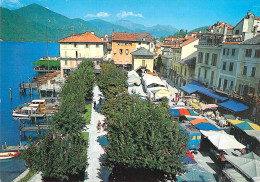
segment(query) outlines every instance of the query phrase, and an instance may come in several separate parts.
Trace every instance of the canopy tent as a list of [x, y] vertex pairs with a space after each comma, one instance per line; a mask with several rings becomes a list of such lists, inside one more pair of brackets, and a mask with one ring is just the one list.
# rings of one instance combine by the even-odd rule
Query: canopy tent
[[218, 107], [218, 105], [214, 104], [202, 104], [201, 107], [202, 110], [210, 109], [214, 109]]
[[161, 79], [157, 76], [153, 76], [148, 74], [144, 74], [143, 78], [144, 82], [144, 83], [146, 86], [147, 87], [152, 84], [157, 84], [158, 85], [165, 86], [165, 82], [164, 84]]
[[136, 71], [132, 70], [133, 71], [128, 72], [128, 77], [132, 76], [133, 75], [134, 75], [140, 78], [140, 77]]
[[173, 94], [173, 93], [166, 90], [160, 90], [156, 92], [155, 93], [155, 99], [159, 99], [165, 97], [169, 99], [170, 99], [170, 98]]
[[236, 119], [234, 115], [231, 115], [225, 114], [223, 115], [225, 119], [231, 119], [235, 120]]
[[223, 169], [222, 172], [227, 175], [228, 178], [236, 181], [237, 182], [248, 182], [248, 179], [243, 175], [236, 169], [232, 168], [226, 168], [228, 169]]
[[195, 125], [201, 123], [211, 123], [209, 121], [205, 119], [201, 119], [197, 118], [198, 119], [194, 119], [189, 122], [193, 125]]
[[188, 172], [180, 176], [177, 176], [177, 182], [181, 182], [185, 181], [190, 182], [199, 181], [216, 182], [216, 181], [212, 173], [209, 172], [198, 164], [191, 164], [186, 166], [186, 169]]
[[210, 123], [201, 123], [194, 125], [197, 129], [202, 130], [213, 130], [217, 131], [221, 130], [219, 129], [214, 125]]
[[226, 134], [226, 132], [222, 130], [218, 131], [210, 131], [200, 130], [200, 131], [204, 136], [209, 137], [209, 136], [214, 135], [221, 133]]
[[251, 122], [253, 123], [254, 122], [248, 119], [241, 119], [242, 121]]
[[175, 109], [170, 109], [169, 113], [174, 116], [182, 116], [189, 115], [196, 116], [197, 114], [193, 112], [193, 110], [185, 108], [176, 108], [178, 109], [173, 108]]
[[129, 76], [127, 81], [129, 85], [133, 84], [140, 85], [141, 83], [140, 77], [137, 77], [137, 76], [133, 74], [134, 75]]
[[194, 157], [189, 150], [185, 155], [184, 157], [185, 159], [183, 161], [184, 163], [193, 164], [197, 163], [195, 159], [194, 158]]
[[241, 103], [234, 101], [230, 100], [222, 103], [218, 103], [216, 104], [223, 108], [227, 109], [233, 112], [238, 112], [243, 111], [249, 108], [249, 107]]
[[240, 128], [242, 130], [260, 130], [260, 126], [256, 124], [251, 122], [247, 122], [242, 120], [235, 120], [227, 119], [228, 123], [229, 122], [236, 127]]
[[260, 143], [260, 131], [258, 130], [244, 130], [245, 133], [250, 136], [256, 138]]
[[225, 157], [227, 160], [229, 162], [241, 172], [249, 178], [253, 178], [260, 177], [260, 161], [259, 157], [255, 157], [256, 155], [252, 158], [253, 155], [251, 154], [243, 155], [239, 157], [232, 156], [226, 155], [225, 156]]
[[206, 89], [204, 86], [202, 89], [201, 87], [198, 91], [198, 92], [213, 98], [217, 99], [221, 101], [224, 101], [228, 99], [229, 98], [221, 96], [214, 91], [212, 90]]
[[203, 85], [195, 81], [192, 82], [184, 86], [180, 87], [180, 89], [184, 91], [189, 94], [190, 94], [194, 93], [202, 87], [203, 87]]
[[217, 132], [219, 133], [209, 135], [208, 138], [211, 142], [218, 150], [235, 149], [241, 149], [245, 148], [245, 146], [236, 140], [234, 136], [226, 134], [227, 133]]

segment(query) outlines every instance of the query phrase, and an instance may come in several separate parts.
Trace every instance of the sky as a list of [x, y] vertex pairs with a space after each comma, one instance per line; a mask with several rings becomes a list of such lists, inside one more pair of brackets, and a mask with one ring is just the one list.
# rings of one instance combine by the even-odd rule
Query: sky
[[159, 24], [162, 25], [170, 25], [180, 30], [181, 28], [190, 30], [199, 27], [213, 24], [218, 21], [225, 22], [235, 26], [246, 14], [249, 9], [257, 16], [260, 16], [260, 0], [0, 0], [0, 6], [13, 10], [34, 3], [41, 5], [70, 18], [80, 18], [86, 20], [97, 19], [101, 19], [112, 22], [122, 19], [130, 20], [136, 23], [142, 24], [146, 26], [151, 26]]

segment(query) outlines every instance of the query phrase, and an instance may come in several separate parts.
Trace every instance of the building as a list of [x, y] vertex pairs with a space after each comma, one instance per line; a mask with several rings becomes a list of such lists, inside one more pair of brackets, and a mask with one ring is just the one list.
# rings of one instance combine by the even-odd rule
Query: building
[[131, 52], [133, 52], [139, 48], [143, 47], [150, 51], [150, 52], [154, 52], [154, 45], [152, 35], [149, 33], [113, 33], [112, 36], [112, 59], [116, 65], [128, 68], [130, 69], [132, 65], [132, 57]]
[[94, 34], [94, 32], [86, 32], [82, 34], [77, 34], [70, 36], [58, 41], [60, 44], [60, 57], [61, 75], [62, 77], [77, 68], [79, 63], [86, 59], [97, 59], [102, 60], [106, 52], [106, 41], [103, 40]]
[[157, 58], [160, 54], [161, 56], [162, 50], [160, 45], [156, 45], [155, 48], [155, 58]]
[[143, 47], [141, 47], [135, 51], [131, 53], [132, 55], [132, 69], [136, 71], [142, 70], [142, 72], [148, 71], [149, 72], [153, 72], [154, 62], [154, 53], [150, 52], [150, 51]]
[[[190, 60], [196, 60], [189, 56], [194, 55], [194, 54], [197, 50], [196, 46], [194, 45], [198, 45], [199, 39], [191, 37], [187, 37], [183, 38], [169, 38], [165, 39], [164, 43], [166, 43], [161, 47], [165, 47], [171, 50], [171, 52], [167, 54], [166, 55], [162, 54], [162, 59], [166, 58], [165, 59], [165, 66], [167, 75], [166, 76], [177, 86], [182, 86], [190, 82], [190, 76], [192, 76], [193, 78], [195, 68], [195, 64], [194, 64], [190, 62], [194, 62]], [[171, 54], [172, 58], [167, 58], [168, 54]], [[192, 66], [193, 68], [189, 67]], [[161, 51], [164, 52], [164, 50]]]
[[163, 66], [163, 68], [162, 66], [160, 72], [164, 77], [169, 78], [170, 78], [170, 71], [172, 67], [173, 54], [173, 50], [169, 47], [164, 47], [164, 50], [163, 48], [161, 58]]

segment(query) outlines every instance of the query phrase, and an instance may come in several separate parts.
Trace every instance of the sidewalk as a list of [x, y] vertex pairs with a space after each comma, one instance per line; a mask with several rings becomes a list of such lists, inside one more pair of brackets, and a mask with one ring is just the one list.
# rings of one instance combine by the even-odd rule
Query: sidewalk
[[[104, 154], [104, 151], [102, 147], [98, 141], [97, 142], [98, 138], [99, 137], [107, 134], [106, 133], [102, 128], [99, 132], [97, 129], [97, 124], [100, 119], [101, 123], [102, 123], [105, 118], [104, 116], [94, 110], [93, 106], [92, 108], [91, 121], [89, 125], [85, 126], [88, 128], [87, 131], [89, 134], [88, 150], [87, 154], [88, 160], [88, 164], [87, 168], [85, 172], [87, 175], [85, 181], [94, 182], [106, 181], [106, 179], [101, 179], [105, 177], [100, 174], [102, 174], [101, 169], [101, 163], [100, 159], [102, 154]], [[102, 94], [99, 89], [96, 85], [93, 90], [94, 98], [93, 96], [93, 101], [96, 101], [97, 104]]]

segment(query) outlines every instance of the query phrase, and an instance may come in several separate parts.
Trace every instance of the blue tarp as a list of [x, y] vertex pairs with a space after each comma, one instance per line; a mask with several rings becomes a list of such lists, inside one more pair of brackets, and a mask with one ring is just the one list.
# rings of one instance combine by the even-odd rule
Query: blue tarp
[[197, 129], [202, 130], [213, 130], [217, 131], [221, 130], [219, 129], [215, 126], [210, 123], [201, 123], [194, 125]]
[[206, 95], [210, 97], [215, 98], [219, 100], [224, 101], [228, 99], [229, 98], [221, 96], [214, 91], [206, 88], [201, 84], [195, 81], [191, 82], [191, 83], [184, 86], [180, 87], [180, 89], [188, 93], [189, 94], [195, 93], [196, 92]]
[[217, 103], [218, 106], [219, 104], [219, 106], [229, 110], [233, 112], [238, 112], [243, 111], [249, 108], [249, 107], [241, 103], [234, 101], [230, 100], [222, 103]]
[[180, 116], [180, 113], [178, 109], [170, 109], [169, 113], [174, 116]]
[[189, 94], [191, 94], [198, 91], [202, 86], [203, 88], [203, 85], [195, 81], [192, 82], [184, 86], [180, 87], [180, 89], [188, 93]]
[[205, 182], [209, 181], [214, 182], [216, 181], [212, 173], [209, 172], [197, 164], [191, 164], [189, 165], [185, 168], [188, 172], [180, 176], [177, 176], [177, 180], [178, 182], [185, 181], [190, 182], [201, 181], [205, 181]]

